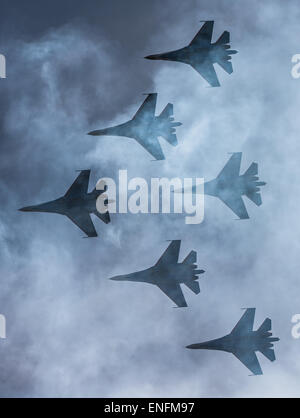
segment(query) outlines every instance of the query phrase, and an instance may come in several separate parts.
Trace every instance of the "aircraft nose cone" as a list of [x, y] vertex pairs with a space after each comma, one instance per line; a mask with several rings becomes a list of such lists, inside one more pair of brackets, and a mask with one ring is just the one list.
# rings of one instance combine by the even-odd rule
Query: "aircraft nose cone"
[[96, 130], [94, 131], [92, 131], [88, 132], [88, 135], [95, 136], [102, 134], [100, 132], [102, 131]]
[[33, 211], [34, 209], [34, 207], [32, 206], [27, 206], [29, 207], [24, 207], [17, 210], [25, 212]]
[[206, 342], [193, 344], [186, 346], [186, 348], [191, 349], [213, 349], [215, 348], [215, 344], [214, 344], [210, 341], [211, 342]]
[[151, 55], [143, 57], [146, 59], [153, 60], [159, 59], [159, 56], [157, 55]]
[[197, 344], [192, 344], [187, 346], [186, 347], [186, 348], [191, 349], [196, 349], [197, 347], [196, 348]]
[[109, 278], [109, 280], [116, 281], [120, 280], [120, 276], [116, 276]]
[[131, 279], [131, 275], [130, 274], [128, 275], [118, 275], [110, 278], [109, 280], [116, 281], [124, 281], [129, 280]]

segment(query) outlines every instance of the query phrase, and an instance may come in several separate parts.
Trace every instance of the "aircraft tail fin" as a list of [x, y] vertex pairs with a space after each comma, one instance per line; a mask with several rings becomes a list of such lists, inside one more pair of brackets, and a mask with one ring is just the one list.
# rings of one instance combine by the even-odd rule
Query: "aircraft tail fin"
[[219, 58], [217, 62], [223, 69], [225, 71], [229, 74], [233, 74], [233, 67], [231, 61], [231, 55], [237, 53], [237, 51], [233, 50], [230, 49], [230, 34], [228, 31], [224, 31], [220, 38], [216, 41], [216, 45], [221, 46], [222, 46], [223, 50], [223, 53], [220, 53]]
[[193, 264], [197, 262], [197, 253], [195, 251], [191, 251], [184, 260], [183, 263], [184, 264]]
[[200, 292], [200, 287], [199, 283], [195, 280], [187, 280], [189, 281], [185, 281], [184, 284], [192, 291], [196, 294], [199, 294]]
[[272, 327], [271, 319], [267, 318], [266, 318], [264, 322], [261, 325], [258, 330], [259, 333], [266, 333], [270, 331]]
[[251, 185], [250, 190], [246, 195], [250, 200], [258, 206], [262, 205], [262, 199], [260, 193], [260, 186], [264, 186], [267, 183], [258, 181], [259, 180], [258, 173], [258, 164], [256, 163], [252, 163], [243, 175], [246, 181], [249, 185], [250, 187]]
[[176, 127], [181, 125], [181, 123], [179, 122], [174, 122], [173, 111], [173, 104], [169, 103], [164, 109], [158, 117], [159, 127], [159, 135], [165, 138], [171, 145], [175, 146], [179, 143], [178, 142], [176, 134]]
[[272, 362], [276, 360], [274, 349], [270, 348], [265, 348], [260, 350], [263, 355], [271, 361], [272, 361]]
[[223, 33], [216, 42], [216, 44], [220, 45], [229, 44], [230, 42], [230, 33], [228, 31], [224, 31]]
[[258, 174], [258, 164], [256, 163], [252, 163], [244, 174], [246, 176], [257, 176]]
[[168, 103], [159, 116], [160, 119], [164, 120], [172, 117], [173, 115], [173, 104], [169, 103]]
[[187, 265], [192, 267], [191, 276], [188, 280], [184, 281], [184, 284], [192, 291], [196, 294], [200, 293], [200, 287], [198, 282], [196, 281], [199, 279], [198, 275], [204, 273], [204, 270], [198, 270], [196, 265], [197, 259], [197, 255], [196, 251], [192, 250], [187, 256], [182, 263], [183, 264]]

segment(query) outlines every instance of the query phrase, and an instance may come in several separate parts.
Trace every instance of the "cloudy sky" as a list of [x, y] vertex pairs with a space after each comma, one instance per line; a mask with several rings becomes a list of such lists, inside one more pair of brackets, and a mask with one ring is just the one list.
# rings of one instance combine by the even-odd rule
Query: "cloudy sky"
[[[0, 311], [7, 318], [7, 340], [0, 340], [0, 396], [58, 396], [143, 397], [150, 396], [230, 397], [241, 396], [298, 396], [300, 392], [300, 341], [291, 337], [291, 316], [300, 312], [299, 287], [299, 258], [300, 156], [299, 135], [300, 81], [291, 77], [291, 57], [300, 52], [299, 1], [251, 0], [245, 4], [236, 0], [142, 0], [30, 1], [2, 0], [0, 22], [0, 52], [7, 58], [7, 79], [0, 79], [0, 186], [1, 196], [0, 219]], [[242, 172], [254, 161], [258, 163], [260, 179], [268, 183], [262, 190], [263, 205], [259, 208], [247, 200], [250, 220], [241, 221], [220, 201], [208, 197], [205, 201], [205, 219], [201, 225], [185, 225], [184, 215], [112, 215], [109, 226], [94, 219], [99, 238], [82, 240], [83, 233], [64, 216], [18, 212], [17, 208], [53, 199], [64, 194], [76, 176], [77, 169], [92, 169], [91, 189], [102, 176], [116, 177], [119, 169], [127, 169], [129, 177], [203, 177], [208, 180], [215, 177], [229, 158], [228, 152], [243, 152]], [[171, 239], [182, 239], [181, 259], [191, 250], [197, 250], [199, 267], [207, 271], [200, 279], [201, 293], [197, 296], [184, 288], [188, 309], [173, 309], [173, 303], [154, 286], [108, 281], [109, 277], [146, 268], [155, 263]], [[158, 92], [158, 113], [169, 102], [173, 103], [176, 119], [184, 123], [178, 130], [179, 145], [175, 148], [160, 140], [167, 160], [155, 162], [133, 139], [86, 136], [87, 131], [127, 121], [135, 112], [148, 92]], [[272, 363], [258, 353], [264, 376], [249, 377], [249, 371], [229, 353], [185, 350], [185, 345], [219, 337], [229, 332], [241, 316], [243, 307], [256, 307], [256, 327], [268, 316], [272, 319], [274, 334], [282, 339], [275, 347], [277, 360]], [[214, 40], [225, 30], [230, 30], [232, 47], [240, 52], [233, 57], [234, 73], [230, 76], [217, 67], [221, 87], [213, 89], [190, 67], [174, 63], [144, 60], [143, 56], [178, 48], [188, 44], [200, 27], [200, 20], [215, 20]]]

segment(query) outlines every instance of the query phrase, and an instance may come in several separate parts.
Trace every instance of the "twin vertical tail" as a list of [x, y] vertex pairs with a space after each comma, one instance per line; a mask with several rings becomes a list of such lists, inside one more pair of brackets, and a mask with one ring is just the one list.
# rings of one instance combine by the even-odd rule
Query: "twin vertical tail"
[[230, 56], [237, 53], [237, 51], [235, 50], [231, 50], [230, 47], [230, 34], [228, 31], [224, 31], [220, 38], [216, 41], [216, 45], [220, 47], [222, 47], [223, 51], [217, 59], [217, 63], [229, 74], [233, 73], [233, 69], [231, 61], [232, 57]]
[[199, 279], [199, 275], [204, 273], [206, 271], [202, 270], [198, 270], [196, 265], [197, 259], [197, 254], [195, 251], [191, 251], [185, 259], [182, 264], [183, 264], [187, 265], [191, 267], [191, 277], [183, 283], [196, 294], [200, 294], [200, 287], [199, 282], [195, 281]]
[[276, 359], [273, 347], [274, 346], [273, 342], [279, 341], [279, 338], [273, 337], [272, 338], [271, 325], [271, 321], [268, 317], [262, 324], [258, 330], [257, 331], [260, 340], [259, 345], [259, 351], [267, 358], [272, 362]]
[[226, 46], [231, 46], [229, 45], [230, 41], [230, 33], [228, 31], [224, 31], [217, 41], [216, 42], [217, 45], [222, 45], [229, 44]]
[[262, 205], [262, 201], [260, 193], [260, 186], [262, 186], [266, 185], [266, 182], [257, 181], [259, 180], [258, 173], [258, 164], [256, 163], [252, 163], [251, 165], [245, 173], [244, 176], [246, 180], [249, 191], [246, 194], [247, 197], [258, 206]]
[[178, 142], [176, 134], [176, 127], [180, 126], [183, 124], [182, 123], [174, 121], [173, 112], [173, 104], [169, 103], [164, 109], [158, 117], [158, 121], [159, 135], [165, 138], [171, 145], [175, 146], [179, 143]]

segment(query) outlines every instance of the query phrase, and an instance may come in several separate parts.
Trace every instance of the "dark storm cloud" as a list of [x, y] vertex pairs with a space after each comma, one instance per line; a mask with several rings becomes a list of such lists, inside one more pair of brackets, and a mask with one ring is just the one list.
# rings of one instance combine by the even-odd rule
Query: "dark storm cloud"
[[[1, 281], [0, 308], [7, 318], [8, 339], [1, 343], [2, 367], [1, 394], [9, 396], [226, 396], [270, 395], [293, 394], [299, 389], [298, 345], [290, 336], [290, 318], [297, 310], [299, 236], [298, 217], [298, 118], [299, 100], [295, 92], [299, 84], [290, 77], [290, 58], [298, 49], [298, 2], [251, 1], [245, 6], [237, 1], [171, 1], [52, 2], [45, 6], [33, 1], [13, 7], [5, 3], [6, 17], [1, 29], [3, 50], [8, 60], [8, 78], [1, 81], [1, 148], [0, 159], [2, 204], [0, 213]], [[81, 239], [82, 233], [67, 219], [59, 216], [16, 212], [19, 207], [45, 201], [63, 195], [76, 176], [76, 169], [92, 169], [91, 189], [102, 175], [116, 177], [118, 169], [128, 169], [129, 176], [203, 177], [208, 180], [216, 176], [233, 151], [243, 151], [242, 172], [254, 161], [258, 162], [260, 179], [268, 183], [262, 191], [263, 205], [259, 208], [247, 201], [250, 221], [236, 221], [233, 213], [216, 199], [206, 199], [205, 220], [201, 225], [185, 225], [182, 215], [112, 215], [112, 224], [106, 225], [95, 219], [99, 239]], [[183, 348], [188, 344], [221, 336], [230, 331], [241, 315], [240, 307], [257, 306], [257, 326], [268, 315], [274, 320], [274, 333], [282, 339], [276, 350], [278, 361], [272, 364], [262, 359], [263, 377], [249, 379], [247, 370], [227, 353], [191, 353]], [[192, 249], [198, 250], [198, 265], [207, 272], [200, 278], [201, 293], [197, 296], [185, 291], [189, 309], [174, 309], [167, 298], [155, 288], [132, 283], [112, 283], [106, 278], [145, 268], [153, 264], [168, 245], [166, 239], [182, 239], [181, 259]], [[143, 99], [142, 93], [158, 91], [158, 112], [169, 102], [174, 103], [175, 118], [185, 124], [178, 129], [179, 146], [174, 148], [161, 141], [167, 160], [154, 163], [141, 147], [130, 139], [87, 137], [87, 131], [127, 121], [134, 114]], [[230, 76], [217, 69], [222, 88], [210, 89], [196, 72], [182, 64], [143, 61], [142, 56], [184, 46], [199, 29], [201, 19], [216, 19], [215, 39], [225, 30], [230, 30], [232, 47], [240, 51], [233, 59], [234, 73]]]

